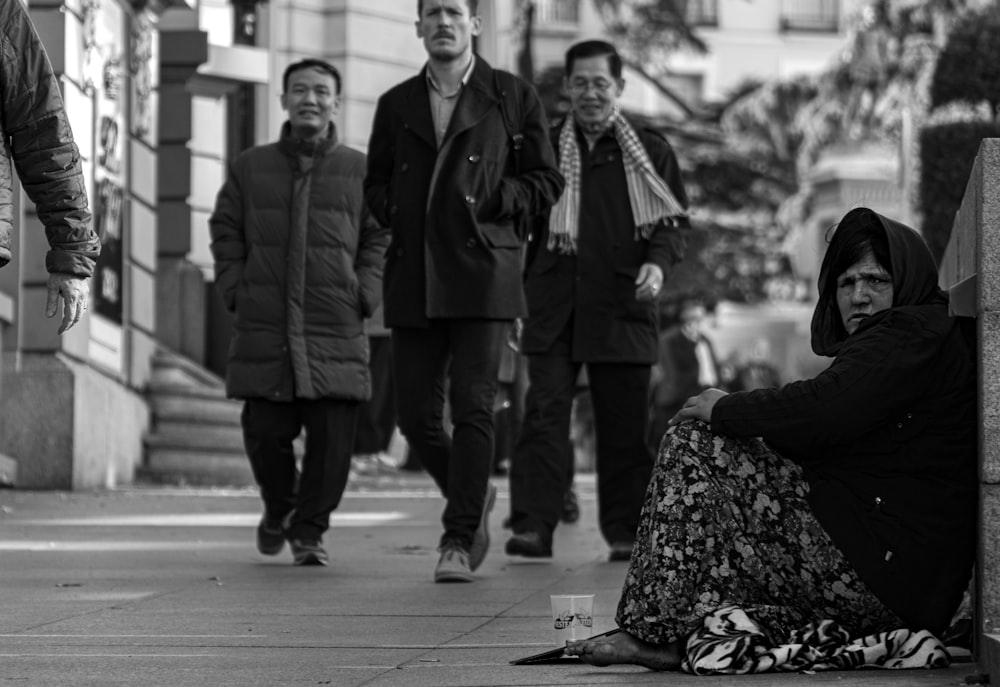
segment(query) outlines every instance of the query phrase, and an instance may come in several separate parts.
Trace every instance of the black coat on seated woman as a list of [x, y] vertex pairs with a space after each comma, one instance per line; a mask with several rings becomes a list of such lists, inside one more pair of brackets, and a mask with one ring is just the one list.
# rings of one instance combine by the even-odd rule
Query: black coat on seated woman
[[[569, 645], [565, 651], [592, 664], [635, 663], [656, 669], [730, 673], [893, 664], [898, 667], [946, 665], [949, 657], [937, 638], [950, 624], [969, 582], [975, 559], [978, 484], [976, 382], [976, 359], [969, 320], [952, 317], [929, 250], [916, 231], [861, 207], [841, 219], [824, 258], [812, 326], [813, 351], [835, 358], [817, 377], [776, 388], [730, 393], [711, 388], [687, 400], [662, 441], [650, 483], [616, 618], [620, 633]], [[825, 640], [833, 631], [842, 641], [836, 647]], [[871, 651], [872, 641], [886, 651]]]
[[879, 215], [888, 239], [894, 287], [894, 307], [864, 319], [848, 339], [827, 274], [821, 272], [819, 302], [812, 321], [812, 345], [817, 354], [837, 357], [828, 369], [814, 379], [789, 384], [781, 388], [728, 395], [717, 402], [711, 417], [712, 431], [731, 436], [759, 436], [785, 458], [802, 465], [810, 490], [808, 501], [813, 513], [874, 593], [904, 621], [916, 627], [940, 630], [947, 626], [968, 583], [974, 562], [978, 488], [976, 454], [976, 366], [965, 320], [949, 317], [947, 296], [938, 288], [937, 272], [930, 253], [911, 229]]

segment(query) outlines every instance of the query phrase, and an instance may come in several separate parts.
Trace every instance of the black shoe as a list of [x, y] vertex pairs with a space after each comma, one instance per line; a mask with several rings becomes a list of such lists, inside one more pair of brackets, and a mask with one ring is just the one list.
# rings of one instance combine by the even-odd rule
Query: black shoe
[[257, 549], [261, 554], [271, 556], [277, 555], [283, 549], [285, 541], [285, 533], [283, 524], [281, 520], [270, 518], [265, 513], [262, 517], [257, 529], [256, 541]]
[[564, 496], [562, 513], [560, 518], [563, 523], [571, 524], [576, 522], [580, 516], [580, 511], [577, 496], [572, 486], [567, 489]]
[[544, 542], [541, 535], [537, 532], [514, 533], [505, 545], [505, 552], [509, 555], [523, 556], [529, 558], [552, 558], [552, 550], [551, 545]]
[[616, 562], [629, 561], [631, 558], [634, 542], [628, 541], [618, 541], [611, 544], [608, 560], [611, 562]]
[[294, 539], [289, 542], [293, 555], [293, 563], [297, 566], [326, 566], [328, 562], [328, 555], [318, 539]]

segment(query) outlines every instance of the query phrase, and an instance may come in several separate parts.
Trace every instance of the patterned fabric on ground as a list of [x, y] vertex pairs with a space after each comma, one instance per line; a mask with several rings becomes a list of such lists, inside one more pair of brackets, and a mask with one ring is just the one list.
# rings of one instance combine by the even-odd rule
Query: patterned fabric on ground
[[847, 630], [832, 620], [813, 622], [787, 636], [783, 643], [771, 642], [762, 628], [736, 605], [717, 610], [706, 617], [701, 628], [687, 639], [682, 671], [699, 675], [760, 673], [771, 671], [819, 671], [864, 668], [933, 668], [946, 667], [951, 663], [948, 652], [940, 641], [927, 631], [915, 632], [903, 629], [882, 632], [852, 639]]
[[647, 494], [631, 560], [617, 614], [618, 625], [642, 640], [662, 645], [683, 640], [703, 625], [703, 619], [730, 605], [737, 605], [753, 618], [767, 638], [784, 638], [814, 620], [830, 619], [847, 628], [851, 636], [863, 636], [904, 626], [867, 588], [812, 514], [806, 500], [808, 489], [798, 466], [784, 459], [759, 440], [738, 440], [713, 434], [705, 423], [688, 421], [674, 427], [664, 436]]

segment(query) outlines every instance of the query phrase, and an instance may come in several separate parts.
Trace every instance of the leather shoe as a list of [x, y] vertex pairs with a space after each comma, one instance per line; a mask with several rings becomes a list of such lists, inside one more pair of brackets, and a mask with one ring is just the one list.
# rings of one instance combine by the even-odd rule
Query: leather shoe
[[578, 500], [574, 489], [571, 485], [564, 495], [562, 512], [560, 518], [563, 523], [571, 524], [577, 522], [580, 516], [580, 512]]
[[634, 542], [628, 541], [619, 541], [611, 543], [608, 561], [615, 562], [629, 561], [631, 558]]
[[258, 525], [256, 537], [256, 543], [258, 551], [262, 554], [270, 556], [274, 556], [281, 552], [285, 543], [285, 532], [283, 523], [280, 519], [270, 518], [265, 513], [262, 517]]
[[509, 555], [523, 556], [529, 558], [552, 558], [552, 550], [551, 545], [544, 542], [540, 533], [532, 531], [527, 532], [513, 534], [508, 540], [505, 545], [505, 552]]

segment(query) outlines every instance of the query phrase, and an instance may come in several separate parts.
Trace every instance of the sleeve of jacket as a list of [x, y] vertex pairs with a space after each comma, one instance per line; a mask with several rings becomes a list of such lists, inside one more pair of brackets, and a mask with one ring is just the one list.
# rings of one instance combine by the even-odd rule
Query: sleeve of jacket
[[246, 258], [246, 250], [243, 199], [240, 170], [241, 158], [237, 158], [230, 165], [226, 181], [217, 196], [216, 205], [209, 221], [216, 287], [227, 309], [235, 313], [237, 289], [242, 279]]
[[359, 282], [363, 313], [366, 318], [371, 317], [381, 303], [382, 293], [381, 285], [386, 251], [390, 238], [389, 230], [378, 222], [366, 206], [363, 210], [359, 238], [358, 249], [355, 264], [355, 271]]
[[566, 183], [558, 168], [554, 151], [549, 140], [548, 130], [541, 102], [533, 86], [517, 78], [517, 86], [521, 91], [518, 96], [522, 105], [520, 131], [524, 138], [520, 154], [518, 175], [504, 178], [500, 183], [500, 216], [513, 217], [533, 216], [543, 214], [556, 203]]
[[389, 186], [393, 169], [395, 153], [394, 135], [391, 110], [387, 102], [387, 96], [383, 95], [377, 103], [370, 136], [367, 157], [367, 172], [363, 183], [365, 200], [369, 210], [378, 224], [387, 227], [391, 224], [388, 211]]
[[[669, 276], [671, 267], [683, 259], [687, 248], [690, 226], [688, 219], [684, 217], [669, 222], [665, 221], [651, 234], [648, 256], [648, 261], [658, 265], [664, 273], [665, 279]], [[681, 205], [687, 210], [689, 204], [677, 158], [668, 142], [657, 132], [643, 131], [643, 140], [653, 165]]]
[[11, 157], [25, 192], [35, 205], [39, 219], [44, 226], [50, 250], [46, 256], [46, 269], [51, 273], [62, 273], [84, 278], [91, 277], [100, 249], [100, 239], [93, 230], [79, 154], [64, 107], [59, 85], [43, 46], [22, 4], [18, 2], [5, 2], [0, 18], [0, 39], [3, 43], [2, 107], [3, 131], [8, 137]]
[[712, 430], [725, 435], [747, 437], [760, 436], [790, 459], [808, 464], [815, 450], [855, 443], [873, 431], [893, 422], [925, 392], [941, 347], [941, 339], [921, 326], [918, 320], [890, 312], [869, 330], [857, 333], [827, 369], [812, 379], [791, 383], [777, 389], [764, 389], [728, 394], [716, 403], [711, 417]]

